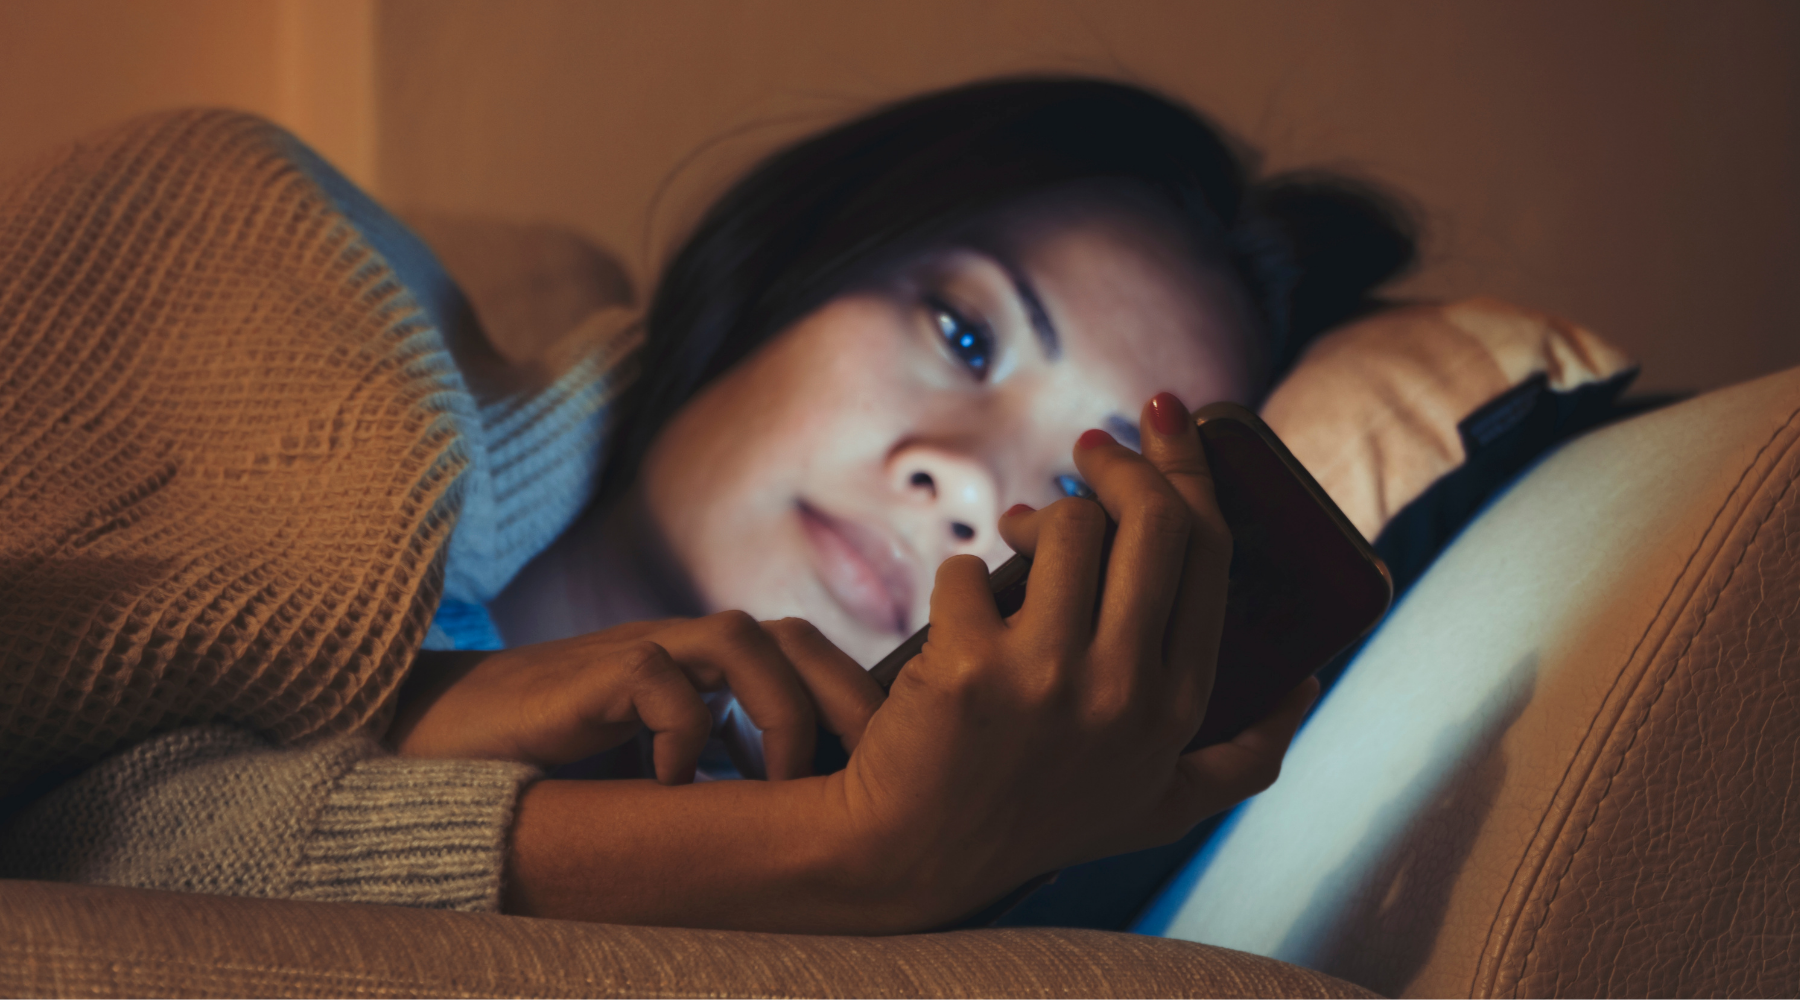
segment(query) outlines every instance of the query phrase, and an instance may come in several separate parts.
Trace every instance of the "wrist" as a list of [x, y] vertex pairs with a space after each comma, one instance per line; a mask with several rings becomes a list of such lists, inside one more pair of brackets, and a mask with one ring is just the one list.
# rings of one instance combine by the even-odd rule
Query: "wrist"
[[857, 933], [914, 933], [945, 927], [982, 909], [1026, 881], [1026, 876], [1013, 877], [1006, 874], [1010, 866], [1003, 857], [983, 857], [968, 838], [951, 835], [927, 815], [902, 811], [898, 823], [885, 811], [860, 806], [846, 771], [821, 778], [821, 791], [831, 800], [832, 832], [829, 866], [839, 872], [861, 902]]
[[854, 806], [844, 771], [810, 780], [820, 801], [816, 815], [823, 821], [816, 830], [818, 853], [807, 860], [813, 870], [801, 876], [829, 886], [854, 909], [855, 934], [888, 934], [924, 931], [948, 921], [941, 879], [932, 877], [928, 854], [920, 849], [921, 839], [870, 816]]
[[953, 903], [924, 890], [912, 877], [919, 869], [893, 848], [906, 840], [861, 823], [847, 806], [840, 777], [828, 776], [781, 782], [731, 781], [668, 788], [649, 781], [543, 781], [529, 787], [520, 801], [509, 850], [504, 909], [518, 914], [620, 923], [804, 933], [877, 934], [923, 930], [961, 915]]
[[457, 682], [466, 676], [492, 654], [482, 651], [450, 651], [422, 650], [417, 655], [398, 693], [395, 710], [383, 742], [398, 754], [405, 756], [464, 758], [488, 756], [456, 744], [455, 739], [445, 739], [441, 729], [460, 736], [470, 727], [435, 725], [428, 722], [440, 700]]
[[939, 927], [978, 907], [961, 900], [969, 881], [946, 877], [942, 858], [936, 858], [911, 831], [872, 821], [865, 811], [854, 808], [843, 772], [830, 775], [782, 782], [740, 782], [720, 783], [759, 801], [771, 822], [770, 842], [787, 846], [769, 855], [780, 856], [776, 878], [813, 902], [812, 911], [817, 920], [807, 932], [862, 935], [913, 933]]

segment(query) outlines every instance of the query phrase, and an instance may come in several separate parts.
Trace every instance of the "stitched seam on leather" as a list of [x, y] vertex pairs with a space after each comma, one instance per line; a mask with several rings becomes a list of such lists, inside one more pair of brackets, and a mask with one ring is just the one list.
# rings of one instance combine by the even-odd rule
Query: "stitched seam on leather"
[[[1544, 838], [1547, 826], [1554, 823], [1559, 836], [1561, 824], [1566, 823], [1573, 807], [1563, 810], [1560, 817], [1555, 807], [1557, 797], [1553, 795], [1548, 809], [1541, 816], [1508, 884], [1502, 905], [1490, 924], [1488, 935], [1489, 946], [1484, 946], [1483, 954], [1504, 955], [1505, 941], [1496, 947], [1492, 945], [1496, 936], [1501, 934], [1510, 939], [1510, 932], [1500, 932], [1499, 927], [1508, 914], [1504, 901], [1525, 878], [1535, 879], [1549, 862], [1550, 849], [1546, 849], [1535, 866], [1531, 866], [1531, 846], [1540, 843]], [[1656, 613], [1650, 616], [1643, 630], [1626, 659], [1627, 666], [1638, 659], [1638, 655], [1655, 632], [1664, 612], [1684, 581], [1721, 515], [1764, 450], [1760, 449], [1746, 466], [1738, 482], [1727, 495], [1694, 549], [1672, 581], [1668, 591], [1658, 604]], [[1586, 732], [1570, 756], [1557, 786], [1559, 790], [1568, 786], [1573, 779], [1573, 773], [1582, 759], [1590, 741], [1598, 734], [1596, 719], [1590, 719]], [[1613, 679], [1599, 705], [1599, 711], [1603, 712], [1623, 683], [1627, 671], [1621, 670]], [[1476, 969], [1468, 991], [1471, 997], [1482, 995], [1479, 991], [1483, 977], [1482, 960], [1478, 959]], [[1525, 898], [1518, 903], [1511, 921], [1514, 926], [1531, 903], [1527, 889]], [[1491, 975], [1497, 980], [1501, 972], [1498, 965], [1500, 958], [1496, 957]], [[1528, 876], [1523, 874], [1529, 865], [1532, 870]], [[1552, 836], [1550, 843], [1554, 845], [1557, 836]], [[1529, 960], [1529, 949], [1523, 961]]]
[[[1647, 706], [1619, 755], [1619, 764], [1608, 777], [1599, 798], [1595, 800], [1587, 823], [1571, 851], [1571, 860], [1582, 848], [1601, 807], [1607, 799], [1626, 758], [1636, 745], [1655, 708], [1670, 686], [1667, 681], [1675, 678], [1689, 659], [1693, 644], [1699, 638], [1742, 564], [1771, 519], [1766, 514], [1756, 525], [1722, 581], [1711, 603], [1701, 615], [1687, 641], [1676, 655], [1662, 687]], [[1791, 477], [1773, 497], [1770, 504], [1770, 514], [1777, 510], [1796, 482]], [[1547, 919], [1548, 905], [1553, 902], [1567, 878], [1566, 870], [1546, 904], [1545, 914]]]
[[[1534, 884], [1549, 860], [1554, 846], [1574, 807], [1572, 802], [1559, 816], [1555, 807], [1557, 796], [1552, 795], [1550, 806], [1540, 818], [1502, 897], [1502, 904], [1490, 925], [1486, 945], [1480, 954], [1496, 956], [1489, 962], [1479, 958], [1467, 993], [1472, 997], [1482, 995], [1483, 978], [1491, 978], [1486, 986], [1491, 989], [1503, 971], [1500, 964], [1517, 923], [1530, 905], [1530, 889], [1525, 889], [1525, 895], [1513, 909], [1509, 929], [1503, 932], [1498, 929], [1509, 913], [1504, 901], [1528, 877]], [[1769, 447], [1800, 412], [1798, 408], [1783, 424], [1779, 425], [1746, 464], [1732, 488], [1728, 492], [1657, 606], [1625, 661], [1628, 666], [1639, 659], [1639, 654], [1656, 631], [1670, 602], [1690, 575], [1693, 566], [1723, 515]], [[1576, 768], [1583, 758], [1589, 743], [1598, 733], [1596, 726], [1597, 717], [1589, 721], [1587, 731], [1571, 754], [1557, 787], [1558, 791], [1569, 786]], [[1597, 711], [1601, 713], [1614, 698], [1629, 671], [1622, 670], [1612, 679]], [[1557, 828], [1537, 865], [1531, 866], [1532, 847], [1544, 840], [1546, 827], [1554, 822]], [[1535, 927], [1532, 942], [1520, 964], [1527, 962], [1535, 943]], [[1483, 975], [1483, 964], [1492, 964], [1488, 977]], [[1522, 874], [1529, 865], [1532, 869], [1529, 875]], [[1503, 938], [1498, 944], [1494, 943], [1497, 935]]]
[[[1679, 673], [1695, 641], [1703, 631], [1739, 568], [1770, 519], [1766, 512], [1761, 520], [1756, 524], [1719, 584], [1710, 603], [1700, 614], [1681, 649], [1674, 657], [1669, 670], [1664, 674], [1661, 686], [1643, 709], [1628, 738], [1617, 754], [1610, 772], [1606, 777], [1598, 797], [1587, 808], [1587, 819], [1566, 855], [1563, 868], [1540, 907], [1537, 921], [1530, 931], [1530, 943], [1519, 963], [1519, 975], [1514, 984], [1513, 995], [1518, 996], [1518, 987], [1526, 977], [1530, 959], [1535, 950], [1535, 945], [1541, 931], [1548, 922], [1552, 907], [1568, 880], [1568, 872], [1586, 840], [1630, 752], [1636, 745], [1643, 728], [1648, 724], [1656, 706], [1668, 689], [1668, 682]], [[1796, 408], [1771, 435], [1750, 462], [1710, 523], [1702, 541], [1710, 534], [1743, 485], [1751, 470], [1755, 469], [1774, 442], [1800, 418], [1800, 408]], [[1791, 489], [1795, 480], [1791, 476], [1767, 506], [1769, 512], [1775, 511]], [[1794, 446], [1791, 442], [1786, 450], [1771, 461], [1770, 475], [1774, 472], [1786, 454], [1793, 451]], [[1729, 541], [1729, 536], [1737, 530], [1741, 521], [1732, 524], [1721, 540], [1721, 547]], [[1643, 674], [1648, 674], [1650, 668], [1660, 657], [1661, 649], [1645, 665]], [[1568, 823], [1576, 811], [1573, 801], [1563, 823]], [[1588, 776], [1604, 762], [1597, 759]], [[1651, 679], [1640, 674], [1639, 684]], [[1677, 586], [1685, 574], [1685, 566], [1683, 574], [1677, 577]], [[1603, 755], [1606, 749], [1603, 744], [1599, 749]], [[1561, 841], [1561, 830], [1556, 839]], [[1546, 856], [1545, 866], [1550, 862]], [[1745, 513], [1749, 513], [1747, 503]], [[1689, 566], [1693, 558], [1690, 554]], [[1674, 586], [1669, 596], [1673, 596]], [[1759, 491], [1762, 483], [1757, 484]]]

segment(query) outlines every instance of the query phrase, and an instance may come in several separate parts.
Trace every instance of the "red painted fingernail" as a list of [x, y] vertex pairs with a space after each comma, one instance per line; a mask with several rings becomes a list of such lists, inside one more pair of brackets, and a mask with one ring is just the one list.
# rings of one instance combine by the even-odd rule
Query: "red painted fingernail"
[[1179, 433], [1183, 428], [1186, 416], [1185, 408], [1177, 397], [1167, 391], [1158, 394], [1150, 401], [1151, 423], [1160, 434], [1171, 435]]
[[1097, 429], [1091, 429], [1084, 432], [1077, 440], [1076, 445], [1077, 449], [1087, 449], [1107, 444], [1117, 444], [1112, 435], [1103, 430]]
[[1026, 513], [1034, 512], [1035, 508], [1023, 503], [1013, 505], [1001, 516], [1006, 517], [1016, 516]]

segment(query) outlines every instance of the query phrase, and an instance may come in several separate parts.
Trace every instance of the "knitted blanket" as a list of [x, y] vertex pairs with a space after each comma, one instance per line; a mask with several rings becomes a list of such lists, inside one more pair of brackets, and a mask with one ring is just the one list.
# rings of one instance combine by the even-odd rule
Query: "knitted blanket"
[[142, 119], [51, 155], [0, 187], [0, 796], [35, 778], [67, 772], [156, 732], [207, 721], [233, 722], [287, 744], [379, 722], [428, 626], [467, 460], [452, 411], [468, 404], [439, 335], [392, 273], [294, 158], [295, 140], [262, 120], [227, 112], [185, 112]]

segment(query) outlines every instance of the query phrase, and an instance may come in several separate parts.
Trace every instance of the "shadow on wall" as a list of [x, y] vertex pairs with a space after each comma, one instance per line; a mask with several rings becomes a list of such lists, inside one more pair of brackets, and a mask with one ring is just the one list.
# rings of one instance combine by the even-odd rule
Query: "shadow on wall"
[[[1391, 799], [1383, 812], [1416, 808], [1416, 816], [1399, 835], [1376, 832], [1386, 848], [1351, 851], [1351, 860], [1320, 882], [1324, 887], [1305, 911], [1331, 915], [1330, 924], [1308, 922], [1296, 928], [1276, 953], [1309, 955], [1307, 965], [1388, 996], [1400, 996], [1424, 965], [1443, 922], [1454, 882], [1505, 782], [1507, 763], [1498, 745], [1528, 703], [1534, 690], [1539, 657], [1534, 653], [1519, 660], [1496, 692], [1498, 704], [1483, 704], [1444, 734], [1430, 751], [1434, 757], [1461, 757], [1427, 796], [1408, 789]], [[1355, 884], [1346, 899], [1338, 885]]]

